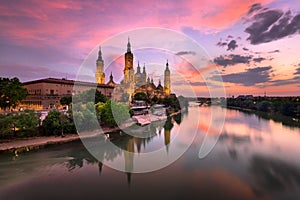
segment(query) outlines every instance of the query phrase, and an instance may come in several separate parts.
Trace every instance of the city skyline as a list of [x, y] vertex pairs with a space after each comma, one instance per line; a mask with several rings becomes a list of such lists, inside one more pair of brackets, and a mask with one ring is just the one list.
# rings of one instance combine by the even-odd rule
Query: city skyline
[[[277, 96], [300, 95], [300, 59], [297, 54], [300, 48], [297, 44], [299, 40], [300, 20], [300, 7], [295, 0], [286, 1], [282, 0], [240, 1], [228, 0], [220, 2], [216, 1], [192, 1], [188, 3], [182, 0], [175, 3], [171, 1], [161, 2], [137, 2], [129, 4], [125, 2], [109, 1], [84, 2], [76, 1], [48, 1], [38, 2], [33, 0], [26, 2], [0, 2], [0, 18], [1, 30], [0, 34], [1, 50], [0, 61], [1, 77], [19, 77], [21, 81], [27, 81], [50, 77], [74, 79], [81, 64], [91, 51], [108, 38], [118, 33], [144, 27], [158, 27], [175, 30], [193, 39], [206, 50], [211, 60], [215, 63], [221, 74], [227, 94], [235, 95], [248, 93], [262, 96], [266, 90], [268, 95]], [[179, 61], [164, 53], [158, 56], [157, 52], [149, 50], [141, 51], [135, 46], [141, 38], [130, 36], [135, 57], [144, 59], [134, 61], [134, 69], [139, 61], [142, 66], [145, 62], [147, 69], [157, 83], [161, 75], [157, 71], [153, 57], [159, 57], [156, 63], [164, 64], [168, 58], [171, 70], [175, 70], [183, 75], [193, 88], [198, 96], [206, 95], [206, 83], [193, 75], [194, 71], [189, 64], [183, 61]], [[195, 53], [192, 48], [185, 46], [182, 48], [178, 47], [177, 56], [188, 56], [193, 57]], [[176, 93], [180, 94], [185, 92], [180, 90], [180, 82], [175, 80], [172, 85], [177, 86]], [[114, 71], [113, 67], [107, 66], [107, 75], [111, 72], [118, 78], [118, 73]], [[150, 42], [157, 43], [162, 41], [149, 38]], [[118, 60], [123, 61], [122, 57], [114, 61], [118, 67]], [[119, 46], [125, 46], [125, 41]], [[104, 55], [108, 51], [102, 50]], [[95, 61], [91, 67], [95, 68]], [[105, 82], [109, 80], [108, 75]]]

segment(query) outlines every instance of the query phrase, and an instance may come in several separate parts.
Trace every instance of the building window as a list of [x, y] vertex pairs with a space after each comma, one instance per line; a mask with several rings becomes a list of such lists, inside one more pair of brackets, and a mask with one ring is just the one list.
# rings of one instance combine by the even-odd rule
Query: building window
[[54, 90], [50, 90], [50, 95], [54, 95]]

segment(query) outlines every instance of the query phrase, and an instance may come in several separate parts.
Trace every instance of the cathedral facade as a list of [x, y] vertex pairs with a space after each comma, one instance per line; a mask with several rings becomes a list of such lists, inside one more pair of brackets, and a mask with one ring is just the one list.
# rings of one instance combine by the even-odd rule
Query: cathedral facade
[[[115, 87], [114, 91], [111, 97], [116, 100], [127, 101], [124, 99], [131, 101], [133, 97], [136, 93], [142, 92], [146, 94], [149, 98], [153, 98], [155, 96], [158, 98], [164, 98], [170, 95], [171, 91], [171, 82], [169, 65], [167, 60], [166, 67], [164, 73], [164, 86], [162, 86], [160, 79], [157, 86], [154, 83], [153, 79], [147, 74], [145, 65], [144, 63], [142, 71], [139, 61], [136, 70], [136, 74], [133, 66], [134, 60], [134, 56], [131, 50], [131, 45], [128, 37], [127, 50], [124, 56], [124, 71], [123, 69], [124, 79], [119, 83], [121, 84], [116, 84], [113, 80], [112, 74], [110, 75], [110, 79], [107, 85]], [[105, 80], [104, 63], [102, 56], [101, 48], [99, 48], [98, 57], [96, 64], [96, 74], [95, 72], [96, 83], [100, 84], [104, 84]]]

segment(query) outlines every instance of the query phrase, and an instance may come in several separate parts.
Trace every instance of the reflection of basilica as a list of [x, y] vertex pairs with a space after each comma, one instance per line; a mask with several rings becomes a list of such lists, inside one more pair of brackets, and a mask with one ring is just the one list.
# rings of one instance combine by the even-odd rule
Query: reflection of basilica
[[[134, 57], [131, 51], [131, 45], [129, 39], [128, 40], [127, 47], [127, 51], [124, 56], [125, 60], [124, 68], [123, 72], [124, 74], [124, 78], [120, 84], [116, 84], [113, 80], [112, 74], [110, 75], [110, 79], [107, 85], [116, 87], [113, 94], [113, 98], [117, 100], [122, 100], [126, 94], [129, 95], [130, 100], [134, 94], [139, 92], [143, 92], [147, 94], [151, 98], [155, 96], [159, 98], [163, 98], [170, 95], [171, 91], [171, 83], [169, 65], [167, 61], [166, 66], [164, 73], [164, 88], [161, 84], [160, 79], [157, 86], [154, 83], [153, 78], [150, 79], [149, 75], [147, 75], [145, 64], [144, 64], [142, 72], [139, 62], [137, 68], [136, 74], [133, 66]], [[97, 65], [96, 70], [95, 76], [97, 84], [105, 84], [105, 80], [104, 63], [102, 56], [101, 48], [99, 48], [98, 57], [96, 64]]]
[[130, 184], [131, 178], [131, 173], [133, 170], [134, 165], [134, 161], [135, 145], [138, 152], [140, 154], [141, 150], [142, 143], [145, 148], [146, 143], [150, 142], [153, 138], [154, 137], [158, 134], [160, 135], [162, 130], [164, 131], [164, 143], [166, 148], [167, 154], [170, 143], [171, 137], [171, 130], [173, 127], [173, 122], [170, 117], [165, 121], [160, 121], [149, 124], [151, 125], [146, 126], [148, 133], [146, 133], [144, 129], [142, 132], [147, 135], [150, 136], [145, 138], [137, 137], [130, 137], [127, 143], [123, 148], [125, 150], [124, 152], [125, 166], [124, 171], [126, 172], [127, 176], [128, 184]]
[[85, 148], [74, 152], [68, 152], [68, 157], [72, 157], [74, 159], [69, 160], [67, 166], [69, 170], [84, 167], [84, 163], [93, 163], [98, 165], [99, 172], [101, 175], [103, 166], [102, 161], [105, 163], [106, 160], [113, 161], [119, 157], [124, 156], [124, 172], [126, 173], [127, 177], [128, 184], [130, 184], [132, 171], [134, 171], [134, 159], [135, 153], [146, 153], [146, 148], [147, 144], [151, 142], [154, 138], [160, 136], [163, 132], [163, 139], [166, 150], [166, 153], [168, 153], [171, 142], [171, 137], [173, 125], [174, 123], [181, 124], [181, 114], [179, 114], [167, 119], [166, 121], [160, 121], [154, 122], [149, 125], [144, 127], [140, 127], [142, 131], [140, 130], [145, 137], [141, 137], [128, 135], [126, 131], [121, 135], [117, 133], [110, 134], [111, 142], [119, 148], [110, 148], [106, 146], [105, 138], [100, 138], [92, 141], [96, 141], [95, 148], [97, 148], [97, 153], [95, 157], [90, 154]]

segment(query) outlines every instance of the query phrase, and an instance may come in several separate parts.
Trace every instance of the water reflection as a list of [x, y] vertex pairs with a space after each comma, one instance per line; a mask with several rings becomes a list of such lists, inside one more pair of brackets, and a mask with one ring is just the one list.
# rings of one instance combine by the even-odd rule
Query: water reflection
[[300, 168], [292, 164], [275, 158], [271, 158], [260, 155], [255, 155], [251, 158], [250, 165], [250, 170], [253, 175], [253, 177], [255, 184], [254, 186], [256, 191], [272, 192], [275, 191], [277, 192], [283, 190], [287, 190], [291, 191], [299, 188], [300, 182]]
[[[209, 129], [211, 107], [202, 108], [192, 107], [189, 113], [173, 117], [164, 122], [151, 123], [151, 126], [141, 128], [141, 133], [148, 137], [141, 138], [129, 135], [125, 131], [110, 135], [111, 141], [117, 146], [127, 151], [106, 149], [107, 138], [100, 135], [94, 147], [102, 146], [104, 150], [99, 157], [108, 160], [118, 160], [121, 156], [126, 173], [113, 170], [107, 167], [100, 162], [86, 150], [80, 141], [59, 145], [20, 155], [16, 160], [12, 160], [12, 155], [3, 153], [0, 157], [0, 199], [97, 199], [101, 198], [108, 199], [120, 199], [124, 198], [139, 199], [224, 199], [300, 199], [300, 163], [299, 156], [300, 130], [288, 127], [271, 120], [262, 119], [255, 115], [242, 113], [234, 110], [227, 110], [226, 121], [222, 133], [217, 144], [211, 153], [204, 159], [200, 160], [197, 156], [204, 133], [209, 132], [208, 137], [216, 137], [213, 129]], [[176, 130], [183, 125], [198, 129], [198, 134], [193, 144], [181, 158], [171, 165], [155, 172], [143, 174], [135, 174], [131, 173], [135, 166], [134, 158], [132, 152], [137, 152], [136, 158], [143, 153], [152, 151], [163, 147], [167, 155], [172, 154], [173, 140], [176, 135]], [[190, 113], [201, 112], [201, 123], [198, 127], [192, 122]], [[222, 108], [214, 108], [214, 112], [221, 112]], [[184, 133], [189, 135], [189, 130]]]
[[[165, 121], [160, 121], [152, 123], [146, 127], [140, 127], [138, 131], [149, 137], [141, 137], [143, 138], [128, 135], [126, 130], [123, 132], [114, 133], [110, 133], [110, 141], [120, 148], [113, 148], [105, 148], [106, 137], [98, 136], [102, 138], [95, 141], [100, 142], [101, 140], [101, 144], [96, 144], [97, 146], [100, 145], [104, 148], [101, 151], [97, 151], [102, 155], [97, 154], [97, 158], [100, 158], [113, 161], [123, 154], [122, 153], [121, 149], [125, 150], [123, 155], [125, 163], [124, 164], [127, 177], [128, 184], [130, 184], [131, 178], [131, 173], [134, 167], [134, 158], [132, 153], [139, 152], [137, 153], [146, 152], [146, 147], [148, 143], [152, 141], [154, 137], [159, 136], [163, 131], [164, 144], [168, 153], [170, 141], [171, 143], [171, 131], [174, 125], [172, 124], [177, 123], [179, 126], [181, 122], [181, 114], [179, 114], [169, 118]], [[66, 167], [67, 167], [69, 171], [75, 170], [77, 168], [83, 168], [84, 163], [89, 164], [97, 164], [101, 175], [103, 164], [94, 157], [85, 149], [76, 150], [76, 149], [67, 153], [67, 155], [62, 155], [63, 157], [67, 157], [72, 158], [67, 161]], [[93, 142], [93, 137], [92, 140], [91, 142]]]

